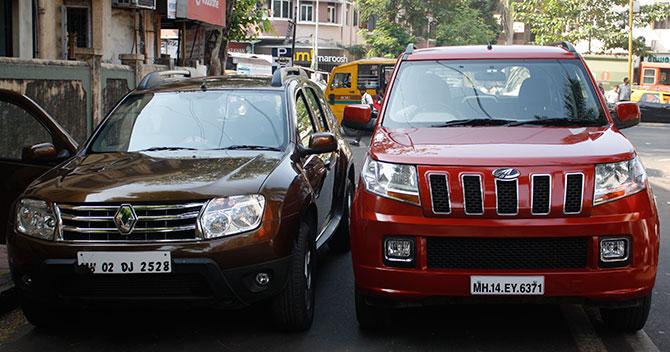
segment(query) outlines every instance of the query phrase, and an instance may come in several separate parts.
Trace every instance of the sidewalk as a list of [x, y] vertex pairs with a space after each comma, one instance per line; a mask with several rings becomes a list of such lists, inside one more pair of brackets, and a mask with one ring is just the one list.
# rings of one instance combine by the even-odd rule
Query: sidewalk
[[16, 299], [13, 282], [10, 275], [8, 259], [7, 253], [7, 249], [6, 245], [0, 245], [0, 314], [1, 314], [14, 308], [16, 304]]

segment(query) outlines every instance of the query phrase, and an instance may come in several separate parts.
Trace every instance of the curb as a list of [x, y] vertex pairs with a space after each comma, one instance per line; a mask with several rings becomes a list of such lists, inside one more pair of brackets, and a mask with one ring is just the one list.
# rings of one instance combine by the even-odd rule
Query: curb
[[3, 314], [12, 310], [18, 307], [18, 296], [11, 277], [10, 273], [0, 273], [0, 314]]

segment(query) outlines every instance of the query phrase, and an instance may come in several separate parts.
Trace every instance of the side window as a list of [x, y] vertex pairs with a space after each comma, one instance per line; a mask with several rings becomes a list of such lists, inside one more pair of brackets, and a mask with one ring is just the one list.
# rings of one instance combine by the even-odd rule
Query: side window
[[16, 161], [21, 161], [23, 148], [29, 146], [40, 143], [53, 143], [53, 139], [48, 130], [31, 115], [22, 108], [6, 101], [0, 101], [0, 159]]
[[318, 122], [320, 125], [320, 131], [329, 131], [329, 126], [326, 120], [324, 113], [323, 108], [320, 103], [317, 95], [315, 91], [311, 88], [305, 88], [306, 96], [312, 111], [317, 118]]
[[331, 83], [331, 89], [340, 88], [351, 88], [351, 74], [349, 73], [336, 73]]
[[309, 110], [307, 103], [302, 92], [297, 95], [296, 101], [297, 123], [298, 135], [299, 141], [303, 147], [307, 147], [309, 143], [310, 136], [315, 130]]

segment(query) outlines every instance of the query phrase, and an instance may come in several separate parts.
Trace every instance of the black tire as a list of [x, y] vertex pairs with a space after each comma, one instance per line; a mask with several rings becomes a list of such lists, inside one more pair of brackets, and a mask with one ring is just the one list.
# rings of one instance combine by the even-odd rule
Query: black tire
[[651, 294], [640, 300], [640, 305], [632, 307], [616, 308], [601, 308], [600, 311], [603, 321], [609, 329], [620, 332], [632, 333], [641, 330], [644, 326], [647, 320], [651, 306]]
[[287, 331], [304, 331], [310, 328], [313, 320], [314, 310], [314, 279], [313, 275], [316, 264], [316, 248], [313, 234], [315, 228], [306, 222], [300, 224], [299, 233], [293, 247], [291, 265], [289, 269], [288, 280], [284, 289], [272, 302], [272, 309], [275, 323], [278, 328]]
[[64, 309], [56, 308], [52, 305], [30, 299], [20, 294], [19, 299], [20, 305], [24, 315], [29, 323], [39, 328], [44, 328], [55, 327], [63, 323], [64, 319], [67, 318], [72, 319], [72, 312], [68, 312]]
[[389, 324], [390, 314], [389, 308], [373, 306], [367, 303], [365, 295], [360, 294], [356, 289], [355, 296], [356, 317], [360, 328], [364, 330], [376, 330], [384, 328]]
[[349, 251], [351, 247], [350, 238], [350, 213], [354, 195], [354, 188], [351, 180], [347, 179], [345, 198], [345, 202], [344, 202], [342, 218], [338, 227], [337, 231], [329, 242], [329, 248], [338, 253], [345, 253]]

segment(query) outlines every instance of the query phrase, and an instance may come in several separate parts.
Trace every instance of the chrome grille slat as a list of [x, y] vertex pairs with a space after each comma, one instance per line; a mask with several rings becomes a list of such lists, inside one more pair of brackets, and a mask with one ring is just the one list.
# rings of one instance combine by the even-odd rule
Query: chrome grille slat
[[518, 179], [510, 180], [502, 180], [498, 179], [495, 181], [496, 185], [496, 208], [497, 214], [509, 216], [518, 214]]
[[180, 204], [130, 204], [136, 212], [136, 221], [134, 227], [130, 233], [121, 233], [117, 227], [114, 218], [116, 213], [123, 204], [57, 204], [59, 219], [59, 240], [77, 242], [154, 242], [195, 240], [199, 239], [197, 228], [197, 219], [205, 202], [188, 202]]
[[431, 196], [432, 211], [437, 214], [451, 214], [451, 207], [448, 181], [448, 177], [446, 173], [428, 173], [428, 179]]
[[461, 177], [461, 186], [463, 190], [464, 210], [466, 215], [484, 215], [483, 193], [482, 176], [479, 174], [463, 174]]
[[[182, 231], [195, 230], [196, 227], [194, 223], [193, 225], [180, 226], [176, 227], [165, 227], [143, 228], [135, 228], [131, 233], [157, 233], [178, 232]], [[118, 233], [118, 230], [115, 228], [82, 228], [71, 226], [63, 226], [63, 231], [68, 231], [80, 233]]]
[[577, 214], [581, 213], [583, 200], [584, 180], [584, 174], [580, 172], [565, 173], [565, 175], [564, 214]]

